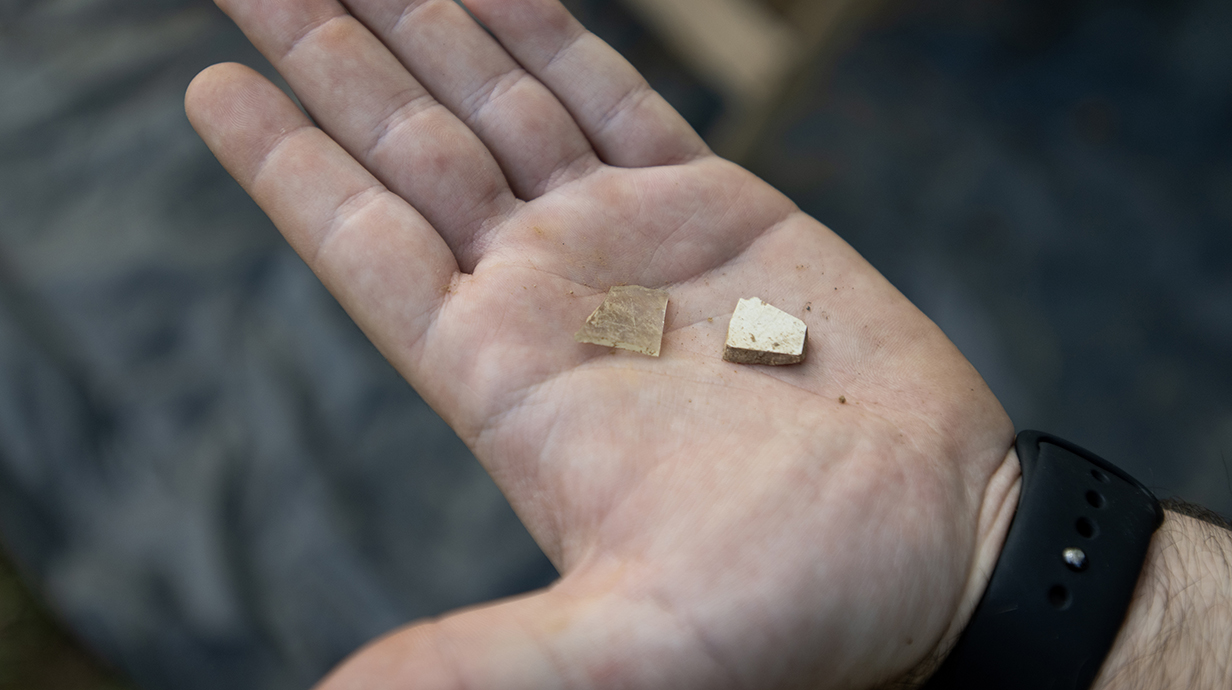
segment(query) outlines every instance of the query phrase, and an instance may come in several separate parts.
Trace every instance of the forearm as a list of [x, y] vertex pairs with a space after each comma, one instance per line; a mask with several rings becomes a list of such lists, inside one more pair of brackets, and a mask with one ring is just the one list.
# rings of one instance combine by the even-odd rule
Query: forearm
[[1194, 690], [1232, 688], [1232, 532], [1168, 509], [1164, 523], [1154, 535], [1133, 600], [1121, 630], [1095, 682], [1093, 690], [1163, 690], [1172, 688]]

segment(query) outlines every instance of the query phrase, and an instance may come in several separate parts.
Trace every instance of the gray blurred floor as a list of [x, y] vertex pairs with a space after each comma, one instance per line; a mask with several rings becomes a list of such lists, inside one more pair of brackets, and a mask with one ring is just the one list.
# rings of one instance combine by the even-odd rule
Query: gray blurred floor
[[[222, 59], [265, 65], [213, 6], [196, 0], [0, 0], [0, 535], [53, 602], [91, 642], [148, 688], [302, 688], [365, 639], [415, 617], [544, 584], [555, 574], [462, 444], [388, 367], [198, 140], [182, 116], [182, 91], [197, 70]], [[946, 330], [985, 375], [1018, 424], [1063, 434], [1125, 466], [1164, 494], [1179, 494], [1232, 514], [1232, 137], [1232, 5], [1222, 0], [1177, 4], [1015, 2], [920, 2], [891, 11], [829, 69], [816, 72], [781, 116], [751, 167], [849, 240]], [[700, 127], [713, 120], [719, 100], [691, 78], [618, 6], [601, 0], [571, 3], [594, 29], [622, 50]]]
[[182, 92], [196, 71], [223, 58], [262, 63], [228, 21], [206, 1], [0, 3], [0, 267], [0, 530], [7, 545], [74, 625], [147, 688], [303, 688], [361, 643], [409, 619], [548, 583], [555, 573], [466, 448], [389, 367], [200, 142], [183, 117]]

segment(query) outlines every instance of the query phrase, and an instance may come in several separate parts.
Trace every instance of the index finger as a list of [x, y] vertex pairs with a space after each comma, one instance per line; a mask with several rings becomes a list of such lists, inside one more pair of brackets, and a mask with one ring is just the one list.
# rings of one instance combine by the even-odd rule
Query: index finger
[[315, 127], [283, 92], [248, 67], [226, 63], [206, 69], [189, 85], [185, 107], [193, 126], [231, 174], [270, 217], [281, 232], [383, 354], [404, 374], [412, 373], [424, 338], [459, 267], [442, 237], [407, 202], [389, 190], [326, 134]]

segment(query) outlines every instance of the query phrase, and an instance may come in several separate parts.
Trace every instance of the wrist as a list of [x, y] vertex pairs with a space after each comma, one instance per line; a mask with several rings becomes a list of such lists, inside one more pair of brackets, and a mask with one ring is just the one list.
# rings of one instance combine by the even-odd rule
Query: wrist
[[1002, 463], [989, 479], [982, 501], [977, 524], [975, 549], [960, 602], [935, 654], [937, 665], [946, 656], [968, 624], [988, 585], [994, 569], [998, 561], [1017, 508], [1022, 481], [1021, 469], [1015, 448], [1011, 446]]
[[1176, 688], [1202, 690], [1228, 687], [1232, 674], [1232, 557], [1232, 531], [1168, 510], [1163, 524], [1154, 535], [1129, 609], [1111, 650], [1093, 684], [1091, 690], [1124, 690]]
[[986, 589], [1003, 547], [1017, 507], [1022, 481], [1021, 469], [1015, 448], [1011, 445], [1002, 462], [988, 479], [981, 499], [975, 534], [974, 549], [961, 595], [948, 626], [931, 652], [907, 673], [885, 686], [885, 690], [911, 690], [921, 688], [941, 665], [952, 649], [970, 620]]

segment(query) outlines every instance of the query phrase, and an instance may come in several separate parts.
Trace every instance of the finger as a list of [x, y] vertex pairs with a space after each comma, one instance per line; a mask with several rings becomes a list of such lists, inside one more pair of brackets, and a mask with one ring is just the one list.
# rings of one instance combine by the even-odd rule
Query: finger
[[516, 195], [530, 200], [599, 166], [599, 159], [568, 111], [544, 85], [529, 74], [453, 0], [347, 0], [347, 7], [381, 39], [435, 98], [450, 109], [477, 134], [498, 161]]
[[190, 84], [185, 106], [193, 126], [232, 175], [259, 204], [291, 244], [388, 359], [406, 373], [442, 297], [442, 290], [457, 272], [457, 265], [445, 242], [413, 208], [386, 188], [308, 119], [284, 93], [249, 68], [226, 63], [206, 69]]
[[727, 686], [726, 680], [705, 653], [691, 630], [651, 603], [622, 601], [613, 596], [576, 597], [555, 588], [539, 593], [451, 615], [439, 621], [413, 626], [389, 635], [357, 653], [317, 686], [317, 690], [463, 690], [469, 688], [499, 688], [503, 690], [543, 690], [555, 688], [711, 688]]
[[617, 51], [583, 28], [557, 0], [464, 0], [467, 7], [485, 24], [513, 57], [557, 95], [581, 127], [603, 161], [616, 166], [637, 167], [687, 162], [707, 153], [706, 146], [699, 136]]
[[392, 191], [409, 201], [445, 238], [467, 271], [477, 262], [486, 233], [516, 208], [517, 201], [496, 161], [472, 131], [432, 97], [385, 46], [335, 0], [222, 0], [218, 2], [285, 78], [316, 122]]

